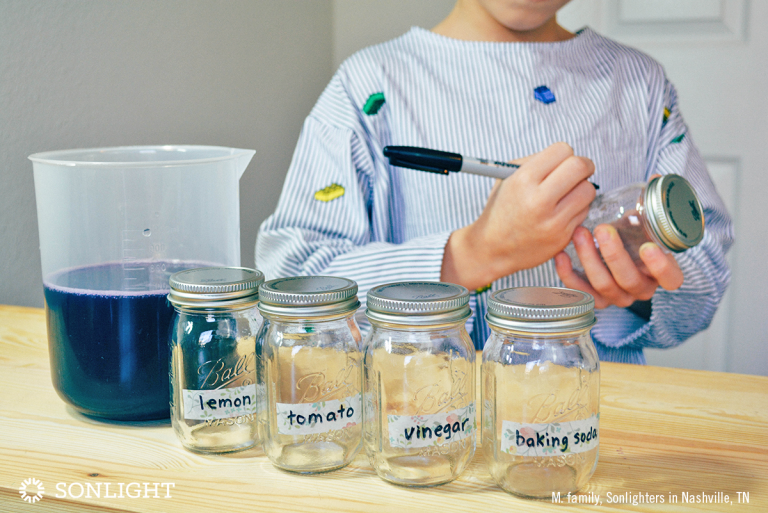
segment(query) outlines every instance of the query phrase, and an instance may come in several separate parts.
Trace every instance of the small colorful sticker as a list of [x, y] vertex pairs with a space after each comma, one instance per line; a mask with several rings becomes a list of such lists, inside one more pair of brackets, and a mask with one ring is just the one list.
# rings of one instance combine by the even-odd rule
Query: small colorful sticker
[[314, 199], [324, 202], [329, 202], [342, 196], [346, 193], [344, 187], [336, 183], [332, 183], [332, 184], [326, 187], [315, 192]]
[[684, 133], [671, 140], [671, 143], [675, 144], [676, 143], [680, 143], [685, 138], [685, 134]]
[[668, 109], [670, 108], [665, 107], [663, 112], [663, 116], [662, 127], [666, 124], [671, 114], [671, 111]]
[[556, 101], [555, 95], [547, 86], [544, 85], [534, 88], [534, 93], [535, 99], [545, 104], [548, 104]]
[[488, 284], [488, 285], [479, 288], [474, 291], [478, 294], [480, 294], [489, 290], [490, 289], [491, 289], [492, 284]]
[[383, 92], [378, 92], [369, 96], [363, 108], [363, 112], [367, 115], [371, 116], [377, 114], [380, 109], [385, 103], [385, 98]]

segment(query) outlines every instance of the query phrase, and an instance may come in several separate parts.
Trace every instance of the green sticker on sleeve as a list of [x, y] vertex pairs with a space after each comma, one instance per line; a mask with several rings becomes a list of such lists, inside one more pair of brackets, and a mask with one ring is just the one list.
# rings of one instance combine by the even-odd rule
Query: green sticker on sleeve
[[365, 104], [363, 108], [363, 112], [367, 115], [371, 116], [377, 114], [380, 109], [385, 103], [385, 98], [383, 92], [378, 92], [370, 95]]

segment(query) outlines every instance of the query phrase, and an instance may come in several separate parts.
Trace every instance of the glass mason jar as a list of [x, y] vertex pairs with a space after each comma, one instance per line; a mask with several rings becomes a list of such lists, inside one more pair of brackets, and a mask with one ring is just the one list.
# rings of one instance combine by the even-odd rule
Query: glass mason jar
[[552, 493], [576, 492], [591, 478], [597, 465], [599, 445], [599, 360], [589, 332], [595, 322], [593, 297], [588, 294], [566, 288], [522, 287], [496, 291], [489, 298], [486, 318], [492, 331], [483, 351], [481, 384], [483, 405], [482, 446], [492, 477], [501, 488], [515, 495], [537, 498], [550, 498]]
[[260, 287], [261, 302], [259, 308], [265, 318], [264, 355], [266, 373], [268, 418], [264, 447], [267, 455], [276, 467], [295, 472], [310, 473], [330, 471], [347, 465], [359, 451], [362, 439], [362, 406], [361, 402], [362, 372], [361, 336], [354, 315], [360, 305], [357, 296], [357, 286], [354, 281], [336, 277], [311, 276], [276, 279], [265, 283]]
[[243, 268], [214, 267], [193, 269], [174, 273], [170, 279], [171, 291], [167, 298], [175, 309], [169, 345], [170, 359], [171, 419], [174, 430], [184, 447], [197, 452], [212, 453], [229, 452], [246, 449], [261, 443], [260, 427], [265, 411], [265, 391], [260, 363], [260, 348], [257, 343], [263, 322], [256, 306], [258, 302], [258, 287], [264, 280], [263, 274], [256, 270]]
[[431, 486], [450, 482], [459, 476], [473, 457], [476, 444], [475, 391], [475, 351], [464, 322], [471, 316], [468, 291], [463, 286], [437, 282], [403, 282], [377, 286], [368, 292], [366, 314], [373, 327], [366, 340], [364, 366], [365, 388], [365, 449], [379, 477], [396, 484], [410, 486]]
[[[663, 251], [682, 252], [696, 245], [702, 240], [704, 233], [704, 218], [699, 200], [691, 185], [682, 176], [670, 174], [660, 177], [655, 177], [647, 183], [634, 183], [598, 196], [592, 201], [587, 219], [581, 224], [591, 232], [598, 224], [609, 224], [617, 230], [628, 253], [638, 267], [645, 268], [638, 251], [645, 242], [655, 242]], [[571, 260], [573, 269], [582, 276], [586, 276], [572, 241], [565, 249]]]

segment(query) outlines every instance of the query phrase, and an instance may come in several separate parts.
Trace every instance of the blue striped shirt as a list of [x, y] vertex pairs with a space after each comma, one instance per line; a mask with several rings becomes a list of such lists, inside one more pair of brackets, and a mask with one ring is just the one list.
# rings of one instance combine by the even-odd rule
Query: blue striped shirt
[[[658, 290], [653, 299], [650, 322], [625, 309], [610, 307], [597, 312], [598, 322], [592, 333], [602, 360], [644, 363], [643, 347], [673, 347], [709, 325], [731, 275], [723, 255], [733, 240], [731, 221], [711, 181], [679, 111], [674, 87], [668, 82], [660, 64], [644, 54], [584, 29], [568, 41], [549, 43], [507, 43], [460, 41], [416, 27], [401, 37], [357, 52], [342, 64], [305, 121], [275, 213], [262, 224], [256, 246], [256, 265], [270, 278], [294, 275], [337, 275], [357, 280], [363, 304], [366, 292], [375, 285], [402, 280], [439, 280], [444, 249], [450, 233], [473, 222], [481, 213], [495, 180], [461, 173], [444, 176], [391, 166], [381, 153], [385, 145], [411, 145], [506, 161], [532, 154], [560, 140], [571, 144], [576, 154], [590, 157], [597, 167], [593, 179], [604, 192], [632, 182], [646, 181], [652, 173], [685, 175], [699, 194], [706, 221], [706, 235], [697, 247], [676, 256], [686, 279], [677, 291]], [[495, 290], [520, 286], [563, 286], [552, 261], [496, 280], [488, 290], [472, 294], [473, 322], [469, 325], [475, 346], [481, 349], [490, 332], [484, 319], [488, 295]], [[554, 94], [554, 102], [544, 103], [533, 92], [544, 85]]]

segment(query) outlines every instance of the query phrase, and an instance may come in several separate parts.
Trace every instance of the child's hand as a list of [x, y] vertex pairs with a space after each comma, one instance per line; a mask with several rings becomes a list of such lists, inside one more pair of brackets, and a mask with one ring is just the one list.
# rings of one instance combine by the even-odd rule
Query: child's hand
[[595, 189], [586, 179], [594, 173], [594, 164], [587, 158], [574, 156], [572, 148], [564, 143], [556, 143], [539, 153], [518, 161], [522, 165], [513, 175], [495, 185], [484, 210], [475, 222], [453, 233], [446, 244], [441, 276], [441, 280], [462, 284], [471, 290], [484, 286], [501, 277], [542, 264], [560, 252], [569, 242], [575, 228], [582, 223], [595, 196]]
[[[683, 274], [673, 255], [663, 253], [657, 245], [649, 242], [642, 245], [640, 249], [640, 257], [646, 269], [638, 268], [625, 249], [617, 231], [611, 225], [598, 225], [593, 232], [599, 244], [599, 255], [591, 234], [585, 227], [579, 227], [575, 230], [573, 238], [575, 248], [589, 282], [585, 281], [573, 272], [570, 258], [564, 252], [558, 254], [555, 258], [557, 272], [564, 284], [568, 287], [588, 292], [594, 296], [596, 309], [614, 305], [624, 308], [639, 300], [650, 300], [659, 286], [667, 290], [675, 290], [683, 284]], [[600, 260], [601, 253], [605, 263]]]

